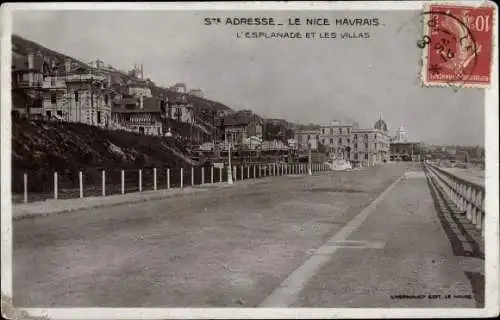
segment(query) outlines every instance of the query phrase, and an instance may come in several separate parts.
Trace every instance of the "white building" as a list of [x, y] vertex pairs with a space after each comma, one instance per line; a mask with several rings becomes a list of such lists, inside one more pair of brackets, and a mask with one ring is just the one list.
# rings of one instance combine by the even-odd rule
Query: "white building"
[[405, 126], [400, 126], [396, 133], [395, 141], [393, 142], [401, 143], [408, 142], [408, 131], [403, 127]]
[[43, 91], [42, 114], [49, 119], [54, 118], [65, 121], [74, 122], [79, 122], [99, 126], [108, 126], [111, 115], [111, 106], [109, 77], [102, 75], [97, 71], [79, 65], [75, 65], [70, 59], [66, 59], [64, 66], [53, 66], [50, 76], [45, 77], [42, 84]]

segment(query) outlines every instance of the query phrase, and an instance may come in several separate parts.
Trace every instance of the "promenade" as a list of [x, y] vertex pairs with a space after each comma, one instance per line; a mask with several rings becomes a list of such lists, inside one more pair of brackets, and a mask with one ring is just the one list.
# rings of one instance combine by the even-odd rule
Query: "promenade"
[[[237, 182], [229, 188], [226, 184], [201, 186], [182, 191], [158, 191], [149, 195], [148, 201], [132, 201], [125, 204], [99, 205], [90, 210], [76, 207], [59, 214], [45, 214], [32, 211], [29, 218], [15, 220], [13, 224], [13, 298], [15, 307], [347, 307], [482, 307], [484, 300], [482, 289], [484, 274], [484, 261], [482, 257], [467, 255], [456, 249], [461, 238], [452, 238], [444, 214], [440, 210], [428, 180], [418, 164], [397, 163], [380, 165], [351, 172], [320, 172], [313, 175], [278, 176]], [[14, 206], [19, 212], [29, 212], [28, 207]], [[164, 196], [169, 193], [174, 194], [184, 192], [184, 196]]]

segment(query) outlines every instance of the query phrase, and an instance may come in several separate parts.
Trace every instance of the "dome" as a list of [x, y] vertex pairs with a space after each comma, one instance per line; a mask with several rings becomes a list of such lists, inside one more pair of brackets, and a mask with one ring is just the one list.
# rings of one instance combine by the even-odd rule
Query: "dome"
[[379, 130], [386, 131], [384, 132], [388, 131], [387, 124], [381, 119], [380, 119], [376, 121], [374, 125], [374, 128]]

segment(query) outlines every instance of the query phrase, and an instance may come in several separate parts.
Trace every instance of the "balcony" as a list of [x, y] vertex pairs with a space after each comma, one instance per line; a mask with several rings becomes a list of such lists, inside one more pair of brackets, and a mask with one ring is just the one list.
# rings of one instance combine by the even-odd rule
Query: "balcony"
[[18, 89], [37, 88], [41, 88], [42, 86], [42, 81], [33, 81], [30, 85], [30, 82], [28, 81], [14, 81], [12, 84], [12, 88], [14, 89]]
[[67, 75], [65, 78], [66, 81], [71, 82], [87, 82], [92, 80], [97, 81], [103, 81], [107, 79], [103, 76], [90, 74], [70, 74], [72, 75]]
[[47, 77], [43, 82], [42, 87], [45, 89], [62, 89], [66, 88], [66, 82], [64, 77]]

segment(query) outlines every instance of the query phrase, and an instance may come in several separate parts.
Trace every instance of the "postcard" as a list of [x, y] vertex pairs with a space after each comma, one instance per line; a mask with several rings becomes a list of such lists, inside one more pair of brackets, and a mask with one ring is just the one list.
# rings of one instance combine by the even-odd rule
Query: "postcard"
[[364, 2], [2, 3], [1, 71], [2, 314], [8, 319], [354, 318], [402, 318], [492, 317], [499, 314], [498, 110], [498, 6], [488, 1], [368, 1]]

